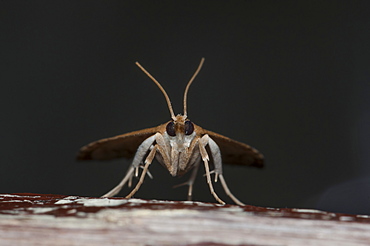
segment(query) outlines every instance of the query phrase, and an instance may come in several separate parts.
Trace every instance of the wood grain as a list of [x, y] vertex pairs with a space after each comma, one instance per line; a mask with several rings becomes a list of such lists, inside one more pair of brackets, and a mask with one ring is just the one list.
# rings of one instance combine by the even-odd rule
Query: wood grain
[[1, 194], [0, 199], [0, 245], [337, 245], [369, 245], [370, 239], [370, 216], [364, 215], [348, 215], [305, 209], [279, 209], [250, 206], [222, 205], [209, 203], [191, 202], [183, 202], [114, 198], [97, 198], [35, 194]]

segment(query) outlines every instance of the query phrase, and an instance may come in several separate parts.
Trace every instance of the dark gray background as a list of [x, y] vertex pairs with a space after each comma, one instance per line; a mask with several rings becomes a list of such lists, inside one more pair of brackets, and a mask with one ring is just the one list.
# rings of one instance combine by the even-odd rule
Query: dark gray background
[[[205, 65], [190, 89], [188, 111], [190, 119], [200, 126], [254, 146], [266, 156], [266, 167], [262, 170], [246, 167], [224, 166], [224, 174], [234, 194], [247, 204], [274, 207], [305, 207], [352, 213], [370, 213], [370, 108], [370, 18], [367, 1], [0, 1], [1, 160], [0, 189], [2, 193], [25, 192], [94, 196], [103, 194], [119, 182], [130, 162], [126, 160], [107, 162], [75, 162], [75, 155], [80, 147], [92, 141], [160, 124], [169, 120], [169, 113], [161, 92], [133, 63], [137, 60], [160, 81], [170, 95], [176, 113], [182, 113], [182, 95], [186, 84], [198, 65], [201, 57], [206, 57]], [[184, 178], [173, 178], [156, 162], [151, 168], [154, 180], [147, 179], [136, 197], [164, 199], [185, 199], [186, 187], [171, 189], [174, 184], [185, 182]], [[203, 178], [199, 176], [196, 182], [194, 198], [201, 201], [213, 201]], [[216, 189], [222, 198], [227, 198], [218, 184]], [[127, 186], [120, 195], [129, 193]]]

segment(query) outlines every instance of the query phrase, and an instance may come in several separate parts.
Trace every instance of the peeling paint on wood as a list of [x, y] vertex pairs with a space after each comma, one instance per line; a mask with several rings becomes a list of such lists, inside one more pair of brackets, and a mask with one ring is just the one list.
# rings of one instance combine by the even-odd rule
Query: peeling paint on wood
[[187, 202], [113, 198], [96, 198], [69, 196], [34, 194], [1, 194], [0, 199], [0, 245], [337, 245], [367, 245], [370, 240], [370, 215], [347, 215], [307, 209], [283, 209], [248, 206], [225, 205], [197, 202]]

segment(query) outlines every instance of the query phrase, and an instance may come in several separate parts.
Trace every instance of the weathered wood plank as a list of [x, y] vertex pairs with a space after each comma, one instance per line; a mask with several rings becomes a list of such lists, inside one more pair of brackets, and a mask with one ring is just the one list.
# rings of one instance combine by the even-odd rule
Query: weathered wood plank
[[222, 205], [196, 202], [183, 202], [114, 198], [91, 198], [85, 197], [32, 194], [1, 194], [0, 199], [0, 245], [339, 245], [370, 245], [370, 216], [337, 214], [314, 210], [300, 209], [278, 209], [249, 206]]

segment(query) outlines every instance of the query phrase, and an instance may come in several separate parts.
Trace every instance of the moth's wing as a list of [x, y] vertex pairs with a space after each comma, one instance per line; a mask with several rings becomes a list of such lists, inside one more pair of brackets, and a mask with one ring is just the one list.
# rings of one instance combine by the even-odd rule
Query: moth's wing
[[264, 157], [259, 151], [252, 147], [248, 145], [234, 140], [217, 133], [203, 129], [203, 134], [201, 135], [207, 134], [216, 142], [220, 149], [223, 163], [229, 164], [240, 165], [248, 165], [262, 168], [264, 164]]
[[160, 127], [162, 126], [156, 126], [158, 127], [149, 128], [137, 131], [130, 132], [125, 134], [99, 140], [91, 143], [81, 148], [77, 156], [77, 160], [107, 160], [124, 157], [127, 158], [132, 158], [135, 154], [139, 145], [147, 138], [153, 135], [157, 132], [161, 130]]

